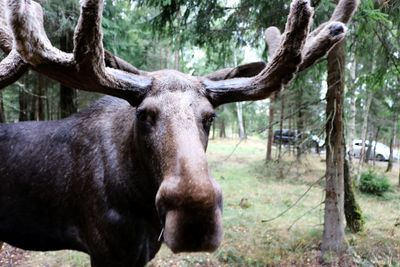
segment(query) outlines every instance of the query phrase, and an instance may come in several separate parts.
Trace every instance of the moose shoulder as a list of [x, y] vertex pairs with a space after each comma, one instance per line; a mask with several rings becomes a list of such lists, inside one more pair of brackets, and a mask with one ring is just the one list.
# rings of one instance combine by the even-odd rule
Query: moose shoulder
[[279, 90], [299, 71], [312, 65], [344, 37], [346, 29], [343, 23], [350, 18], [358, 1], [341, 0], [330, 21], [309, 33], [312, 10], [307, 0], [293, 0], [285, 30], [274, 55], [268, 64], [256, 63], [218, 71], [205, 77], [196, 77], [170, 70], [147, 72], [138, 70], [128, 63], [104, 50], [100, 23], [103, 4], [101, 0], [81, 0], [81, 13], [75, 32], [73, 53], [65, 53], [52, 46], [44, 31], [41, 6], [32, 0], [0, 0], [0, 47], [9, 55], [0, 62], [0, 88], [14, 82], [29, 68], [69, 86], [82, 90], [109, 94], [89, 108], [64, 120], [48, 122], [26, 122], [0, 126], [0, 240], [21, 248], [32, 250], [48, 250], [71, 249], [82, 251], [90, 255], [92, 266], [141, 266], [154, 257], [163, 241], [173, 252], [194, 251], [214, 251], [222, 241], [222, 197], [220, 188], [209, 172], [205, 153], [207, 145], [209, 128], [215, 115], [214, 107], [230, 102], [262, 99]]

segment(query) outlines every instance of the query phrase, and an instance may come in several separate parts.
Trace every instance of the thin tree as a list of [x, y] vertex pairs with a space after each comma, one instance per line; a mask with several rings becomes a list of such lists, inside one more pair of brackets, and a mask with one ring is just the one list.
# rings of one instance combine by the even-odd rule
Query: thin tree
[[343, 133], [344, 129], [343, 120], [343, 109], [344, 77], [343, 73], [344, 69], [344, 41], [332, 49], [328, 56], [328, 85], [326, 115], [327, 113], [326, 134], [326, 187], [325, 206], [324, 227], [323, 238], [321, 248], [324, 256], [329, 252], [333, 252], [339, 255], [344, 251], [344, 144]]
[[[274, 93], [269, 97], [269, 111], [268, 122], [267, 141], [267, 145], [266, 160], [267, 162], [272, 160], [272, 155], [273, 133], [273, 127], [275, 110], [274, 107], [276, 100], [278, 94]], [[264, 34], [265, 41], [268, 48], [268, 60], [272, 59], [274, 54], [279, 46], [281, 39], [281, 33], [277, 27], [268, 27]]]
[[[326, 190], [325, 203], [324, 228], [321, 249], [324, 260], [329, 259], [326, 257], [332, 254], [339, 256], [345, 251], [344, 232], [344, 153], [344, 132], [343, 113], [344, 91], [345, 51], [345, 43], [342, 41], [332, 49], [328, 55], [328, 84], [326, 114], [327, 118], [326, 127]], [[338, 20], [347, 23], [356, 9], [359, 3], [357, 0], [341, 0], [338, 4], [330, 20]], [[344, 12], [351, 9], [351, 12]]]
[[[76, 90], [64, 85], [60, 83], [60, 117], [63, 118], [70, 116], [72, 114], [77, 112], [76, 97], [77, 97]], [[72, 45], [71, 47], [73, 32], [71, 28], [71, 31], [66, 31], [60, 38], [60, 48], [64, 51], [71, 51], [72, 49]]]

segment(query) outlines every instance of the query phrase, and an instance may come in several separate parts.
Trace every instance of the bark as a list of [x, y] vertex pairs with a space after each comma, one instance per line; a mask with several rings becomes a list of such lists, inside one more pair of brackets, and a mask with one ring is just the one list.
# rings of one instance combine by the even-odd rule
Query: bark
[[266, 160], [267, 162], [272, 160], [272, 154], [273, 134], [273, 126], [275, 110], [274, 111], [274, 106], [276, 95], [275, 93], [271, 95], [270, 100], [269, 110], [268, 125], [267, 149], [266, 156]]
[[174, 52], [174, 57], [175, 69], [179, 71], [180, 67], [180, 55], [179, 51], [180, 53], [179, 49], [176, 49]]
[[[378, 126], [375, 137], [375, 141], [373, 149], [373, 162], [374, 166], [377, 158], [376, 150], [377, 142], [379, 138], [379, 135], [381, 128], [382, 127]], [[371, 144], [372, 146], [372, 141]]]
[[349, 114], [348, 131], [348, 137], [347, 142], [348, 140], [347, 146], [348, 150], [349, 168], [350, 174], [351, 176], [354, 172], [353, 155], [353, 142], [355, 138], [356, 132], [356, 103], [355, 86], [357, 74], [357, 63], [355, 58], [353, 55], [353, 57], [350, 70], [351, 83], [349, 87], [349, 92], [348, 92], [350, 100]]
[[350, 168], [348, 160], [344, 159], [344, 208], [347, 228], [348, 227], [352, 233], [355, 233], [363, 231], [365, 223], [364, 217], [363, 217], [361, 208], [357, 202], [355, 197], [354, 188], [351, 177], [350, 172]]
[[45, 120], [45, 101], [46, 97], [45, 90], [46, 85], [44, 76], [39, 74], [38, 77], [38, 101], [37, 105], [38, 105], [37, 109], [38, 113], [37, 119], [42, 121]]
[[367, 99], [367, 100], [364, 111], [363, 110], [364, 118], [361, 131], [361, 133], [362, 147], [360, 153], [360, 157], [356, 172], [356, 184], [358, 185], [359, 183], [363, 162], [365, 155], [365, 144], [366, 136], [368, 125], [368, 120], [369, 112], [372, 101], [373, 96], [372, 93], [369, 93]]
[[29, 84], [32, 86], [32, 93], [29, 98], [30, 105], [29, 112], [29, 120], [37, 120], [38, 114], [37, 110], [38, 94], [38, 89], [37, 85], [38, 85], [37, 75], [35, 75]]
[[[68, 87], [62, 84], [60, 84], [60, 101], [59, 99], [60, 107], [60, 117], [63, 118], [70, 116], [72, 114], [77, 112], [76, 98], [77, 94], [76, 95], [76, 90]], [[60, 49], [63, 51], [70, 51], [72, 48], [71, 43], [72, 45], [72, 39], [73, 33], [67, 33], [60, 38]]]
[[169, 68], [169, 64], [170, 52], [170, 48], [168, 47], [166, 47], [166, 54], [165, 67], [163, 68], [167, 69]]
[[240, 140], [244, 140], [248, 138], [247, 137], [245, 130], [243, 119], [243, 107], [241, 102], [236, 102], [237, 120], [238, 121], [239, 135]]
[[[393, 153], [394, 155], [393, 147], [395, 143], [395, 139], [397, 130], [397, 117], [398, 117], [397, 113], [394, 112], [392, 123], [392, 126], [390, 143], [389, 148], [390, 146], [390, 152], [387, 169], [386, 168], [386, 172], [390, 172], [392, 170], [393, 166]], [[400, 180], [399, 181], [400, 183]]]
[[[289, 141], [288, 148], [289, 156], [291, 156], [293, 151], [293, 155], [295, 154], [295, 146], [290, 144], [290, 143]], [[293, 125], [292, 121], [293, 116], [290, 116], [288, 119], [288, 128], [291, 132], [293, 129]], [[289, 108], [289, 112], [287, 113], [292, 114], [292, 110], [290, 106]], [[292, 149], [293, 146], [293, 150]]]
[[368, 163], [371, 158], [372, 151], [373, 149], [372, 142], [374, 141], [372, 135], [372, 130], [371, 131], [368, 135], [369, 135], [367, 151], [365, 154], [364, 161], [366, 163]]
[[[299, 108], [297, 116], [297, 129], [299, 130], [300, 136], [299, 140], [296, 140], [297, 146], [296, 145], [297, 151], [296, 158], [298, 162], [299, 161], [301, 160], [301, 156], [303, 152], [303, 148], [304, 130], [304, 117], [303, 110], [300, 108]], [[300, 107], [302, 106], [303, 92], [304, 91], [300, 88], [298, 91], [297, 101], [297, 106]]]
[[159, 62], [160, 66], [159, 68], [160, 70], [164, 68], [163, 61], [163, 48], [164, 47], [160, 46], [159, 55], [160, 60]]
[[26, 91], [25, 93], [26, 86], [28, 83], [28, 75], [25, 75], [24, 78], [24, 84], [19, 89], [19, 121], [27, 121], [28, 119], [28, 97]]
[[335, 254], [339, 256], [345, 251], [344, 232], [344, 153], [345, 155], [344, 146], [343, 101], [344, 97], [344, 58], [345, 54], [344, 47], [344, 42], [340, 42], [336, 47], [334, 47], [328, 55], [328, 84], [326, 112], [327, 116], [326, 133], [326, 190], [325, 203], [324, 226], [323, 237], [321, 247], [323, 257], [326, 261], [330, 255]]
[[60, 85], [60, 117], [63, 118], [70, 116], [72, 114], [77, 112], [76, 99], [76, 90], [70, 88], [62, 85]]
[[[0, 123], [5, 123], [6, 120], [5, 115], [4, 105], [2, 92], [0, 92]], [[1, 249], [1, 245], [0, 247]]]
[[45, 92], [46, 97], [45, 102], [47, 113], [47, 118], [48, 120], [52, 120], [53, 119], [51, 107], [48, 94], [47, 89], [46, 87]]
[[225, 120], [224, 119], [220, 119], [220, 123], [219, 124], [220, 128], [219, 135], [220, 138], [226, 138]]
[[214, 140], [215, 138], [215, 130], [216, 128], [215, 124], [215, 120], [212, 124], [212, 135], [211, 139]]
[[28, 97], [25, 91], [24, 92], [24, 88], [20, 88], [19, 91], [19, 121], [27, 121], [28, 119], [28, 113], [27, 109], [28, 105]]
[[281, 101], [281, 106], [280, 123], [279, 125], [280, 129], [280, 139], [278, 151], [278, 161], [280, 161], [282, 156], [282, 143], [283, 125], [284, 118], [285, 106], [285, 99], [284, 94], [282, 94], [280, 95]]
[[[356, 102], [355, 87], [357, 75], [357, 64], [355, 56], [353, 56], [350, 69], [350, 76], [349, 89], [348, 93], [350, 100], [348, 128], [348, 139], [347, 141], [348, 155], [345, 155], [344, 164], [344, 188], [345, 192], [344, 201], [344, 207], [346, 222], [347, 226], [351, 232], [355, 233], [363, 231], [365, 225], [365, 221], [360, 207], [356, 200], [355, 196], [353, 179], [352, 179], [354, 171], [353, 156], [353, 142], [355, 138], [356, 134]], [[346, 160], [346, 156], [348, 156], [348, 160]], [[344, 150], [346, 151], [346, 147]]]

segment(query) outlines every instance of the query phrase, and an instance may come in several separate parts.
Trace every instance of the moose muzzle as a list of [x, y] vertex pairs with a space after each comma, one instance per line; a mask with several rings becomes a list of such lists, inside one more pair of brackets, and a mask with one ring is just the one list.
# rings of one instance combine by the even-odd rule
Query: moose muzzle
[[222, 241], [223, 230], [222, 229], [222, 194], [219, 186], [212, 177], [207, 175], [201, 177], [186, 179], [188, 177], [171, 176], [164, 179], [157, 194], [156, 203], [160, 216], [164, 222], [164, 240], [167, 245], [174, 253], [183, 252], [208, 251], [210, 252], [216, 250]]

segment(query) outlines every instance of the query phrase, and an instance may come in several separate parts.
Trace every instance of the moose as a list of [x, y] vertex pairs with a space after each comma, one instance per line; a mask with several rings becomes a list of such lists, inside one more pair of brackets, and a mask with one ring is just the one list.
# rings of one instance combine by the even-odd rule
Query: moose
[[43, 24], [43, 11], [39, 4], [31, 0], [0, 0], [0, 48], [8, 55], [0, 62], [0, 89], [12, 84], [29, 68], [70, 87], [108, 95], [86, 109], [65, 119], [45, 122], [24, 122], [0, 125], [0, 240], [23, 249], [39, 251], [70, 249], [90, 254], [91, 266], [143, 266], [154, 257], [163, 242], [175, 253], [189, 251], [215, 251], [223, 238], [222, 219], [222, 194], [219, 186], [210, 174], [205, 154], [210, 126], [215, 116], [215, 108], [229, 102], [265, 99], [272, 93], [280, 90], [299, 72], [314, 64], [345, 36], [347, 24], [358, 2], [354, 0], [340, 0], [330, 20], [310, 32], [313, 10], [308, 0], [292, 0], [284, 34], [275, 29], [269, 47], [275, 51], [268, 64], [261, 62], [221, 70], [203, 77], [197, 77], [170, 70], [147, 72], [138, 69], [103, 48], [101, 23], [103, 0], [81, 0], [80, 16], [74, 34], [74, 48], [72, 53], [66, 53], [55, 48], [46, 36]]

